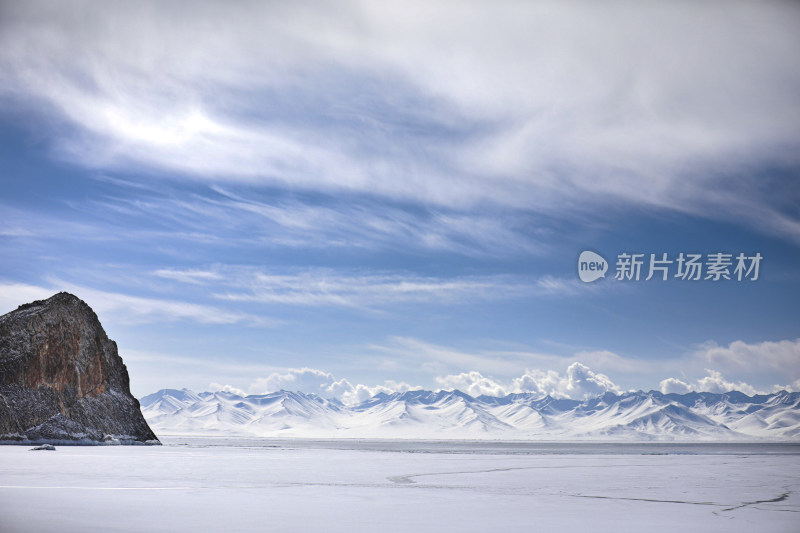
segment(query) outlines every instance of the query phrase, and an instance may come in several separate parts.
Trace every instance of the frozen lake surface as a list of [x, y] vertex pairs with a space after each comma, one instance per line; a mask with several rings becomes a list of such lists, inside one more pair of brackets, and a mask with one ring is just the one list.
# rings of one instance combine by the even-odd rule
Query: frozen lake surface
[[433, 442], [334, 440], [203, 439], [171, 437], [160, 447], [60, 447], [55, 451], [30, 451], [28, 446], [0, 446], [0, 532], [148, 531], [505, 531], [715, 531], [800, 532], [800, 444], [741, 444]]

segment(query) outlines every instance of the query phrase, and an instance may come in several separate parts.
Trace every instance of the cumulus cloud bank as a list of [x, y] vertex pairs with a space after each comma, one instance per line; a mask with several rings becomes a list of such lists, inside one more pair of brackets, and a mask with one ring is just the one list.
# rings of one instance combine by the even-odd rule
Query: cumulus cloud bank
[[716, 369], [722, 369], [726, 371], [751, 374], [756, 373], [768, 373], [780, 378], [794, 380], [800, 378], [800, 338], [777, 341], [768, 341], [757, 343], [749, 343], [739, 340], [733, 342], [726, 346], [721, 346], [714, 342], [704, 343], [696, 353], [696, 357]]
[[585, 365], [575, 362], [568, 366], [563, 376], [555, 371], [529, 370], [509, 384], [505, 385], [476, 371], [436, 378], [437, 383], [444, 389], [457, 389], [474, 396], [484, 395], [495, 396], [504, 396], [511, 393], [533, 393], [539, 396], [549, 395], [555, 398], [583, 399], [601, 395], [606, 392], [620, 393], [621, 389], [615, 384], [606, 375], [595, 372]]
[[474, 397], [483, 395], [492, 396], [503, 396], [507, 394], [507, 388], [490, 378], [483, 376], [479, 371], [473, 371], [454, 375], [450, 375], [442, 377], [437, 377], [436, 381], [442, 389], [451, 390], [459, 390], [468, 394]]
[[[563, 376], [554, 371], [529, 370], [522, 376], [507, 383], [483, 375], [477, 371], [436, 377], [435, 381], [442, 390], [459, 390], [475, 397], [483, 395], [501, 397], [514, 392], [534, 393], [539, 396], [549, 395], [556, 398], [584, 399], [608, 392], [621, 393], [621, 389], [604, 374], [594, 372], [588, 367], [579, 363], [572, 363]], [[388, 394], [423, 388], [402, 382], [386, 381], [381, 385], [370, 386], [352, 383], [346, 379], [337, 379], [330, 373], [310, 368], [302, 368], [273, 373], [254, 381], [249, 388], [251, 393], [261, 394], [285, 390], [297, 390], [339, 400], [346, 404], [354, 404], [362, 402], [381, 392]], [[221, 390], [236, 391], [234, 387], [212, 384]]]
[[292, 367], [283, 373], [276, 372], [254, 381], [250, 387], [251, 393], [263, 394], [285, 390], [300, 391], [308, 393], [313, 393], [325, 398], [334, 398], [346, 404], [356, 404], [364, 401], [381, 392], [387, 393], [402, 392], [413, 389], [409, 384], [387, 381], [383, 385], [367, 386], [362, 384], [352, 385], [348, 380], [343, 378], [338, 380], [331, 374], [317, 369], [307, 368], [296, 369]]
[[[668, 378], [660, 382], [660, 390], [664, 393], [674, 393], [683, 394], [694, 391], [698, 392], [721, 393], [736, 391], [751, 395], [767, 391], [758, 391], [752, 386], [742, 381], [738, 382], [729, 381], [724, 378], [721, 372], [714, 370], [706, 369], [708, 375], [699, 379], [694, 383], [688, 383], [676, 378]], [[787, 388], [796, 390], [796, 383], [789, 387], [784, 387], [776, 386], [775, 389]]]
[[[782, 389], [800, 391], [800, 339], [787, 339], [778, 341], [766, 341], [758, 343], [749, 343], [739, 340], [732, 342], [726, 346], [710, 341], [699, 346], [684, 363], [686, 367], [692, 367], [705, 370], [706, 375], [695, 379], [670, 377], [661, 381], [659, 385], [660, 390], [665, 393], [685, 393], [693, 391], [718, 393], [736, 390], [749, 394], [764, 393]], [[748, 384], [742, 377], [748, 380], [758, 380], [759, 386]], [[765, 383], [773, 383], [772, 387], [764, 387]], [[731, 379], [723, 376], [737, 376]]]
[[226, 384], [222, 384], [215, 382], [209, 384], [210, 391], [219, 392], [226, 392], [238, 395], [239, 396], [245, 396], [248, 394], [241, 389]]
[[[508, 380], [502, 380], [474, 371], [435, 377], [434, 379], [440, 390], [458, 390], [474, 397], [483, 395], [501, 397], [514, 393], [530, 393], [538, 397], [550, 396], [559, 399], [583, 400], [603, 395], [608, 392], [619, 394], [626, 392], [606, 375], [595, 371], [582, 363], [574, 362], [568, 366], [563, 374], [553, 370], [528, 369], [522, 376]], [[276, 372], [253, 382], [250, 387], [250, 393], [260, 394], [289, 390], [313, 393], [325, 398], [333, 398], [349, 405], [361, 403], [379, 393], [405, 392], [425, 388], [401, 382], [387, 381], [379, 385], [353, 384], [345, 378], [337, 379], [330, 373], [311, 368], [291, 369], [281, 372]], [[788, 385], [777, 385], [768, 390], [760, 390], [745, 382], [728, 380], [719, 371], [706, 369], [707, 375], [691, 382], [672, 377], [662, 380], [659, 385], [661, 392], [683, 394], [695, 391], [700, 392], [721, 393], [737, 391], [750, 395], [774, 392], [778, 390], [800, 391], [800, 379]], [[231, 386], [214, 383], [210, 385], [220, 390], [244, 394], [241, 390]]]

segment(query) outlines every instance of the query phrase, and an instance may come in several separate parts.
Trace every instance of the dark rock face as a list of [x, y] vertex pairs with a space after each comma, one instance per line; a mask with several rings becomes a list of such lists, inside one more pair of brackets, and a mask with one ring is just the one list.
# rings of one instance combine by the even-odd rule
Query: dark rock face
[[124, 443], [134, 443], [157, 439], [143, 418], [138, 401], [130, 394], [127, 369], [118, 353], [116, 343], [108, 338], [96, 315], [87, 304], [73, 295], [62, 292], [48, 299], [23, 305], [16, 310], [0, 317], [0, 441], [36, 442], [41, 441], [108, 441], [112, 438]]

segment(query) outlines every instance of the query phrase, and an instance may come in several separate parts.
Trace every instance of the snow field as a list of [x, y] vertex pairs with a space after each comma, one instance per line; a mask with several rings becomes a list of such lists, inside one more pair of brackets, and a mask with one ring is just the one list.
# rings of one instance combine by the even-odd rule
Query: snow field
[[164, 447], [60, 447], [54, 452], [32, 452], [26, 447], [0, 445], [0, 530], [5, 532], [84, 531], [495, 531], [515, 529], [531, 531], [720, 531], [797, 532], [800, 514], [800, 455], [795, 448], [765, 448], [765, 453], [713, 454], [686, 454], [677, 448], [666, 454], [662, 445], [655, 454], [630, 453], [592, 454], [558, 453], [558, 443], [545, 453], [509, 452], [507, 447], [459, 443], [452, 453], [411, 442], [391, 444], [389, 451], [357, 441], [314, 443], [286, 440], [264, 442], [230, 441], [230, 446], [204, 439], [166, 439]]

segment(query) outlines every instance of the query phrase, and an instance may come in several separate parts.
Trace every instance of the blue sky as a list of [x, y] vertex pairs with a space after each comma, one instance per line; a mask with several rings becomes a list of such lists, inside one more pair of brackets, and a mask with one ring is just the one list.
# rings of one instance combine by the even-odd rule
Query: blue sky
[[[409, 3], [393, 8], [381, 3], [149, 3], [102, 6], [34, 2], [0, 7], [0, 313], [63, 289], [91, 304], [126, 361], [137, 396], [165, 387], [232, 388], [251, 393], [294, 388], [355, 401], [377, 391], [456, 387], [474, 394], [527, 391], [571, 397], [627, 389], [771, 391], [776, 387], [800, 389], [800, 67], [798, 63], [800, 8], [790, 3], [678, 4], [491, 3]], [[614, 262], [621, 253], [762, 254], [758, 281], [614, 281]], [[577, 257], [583, 249], [598, 252], [612, 264], [607, 278], [584, 284], [577, 277]]]

